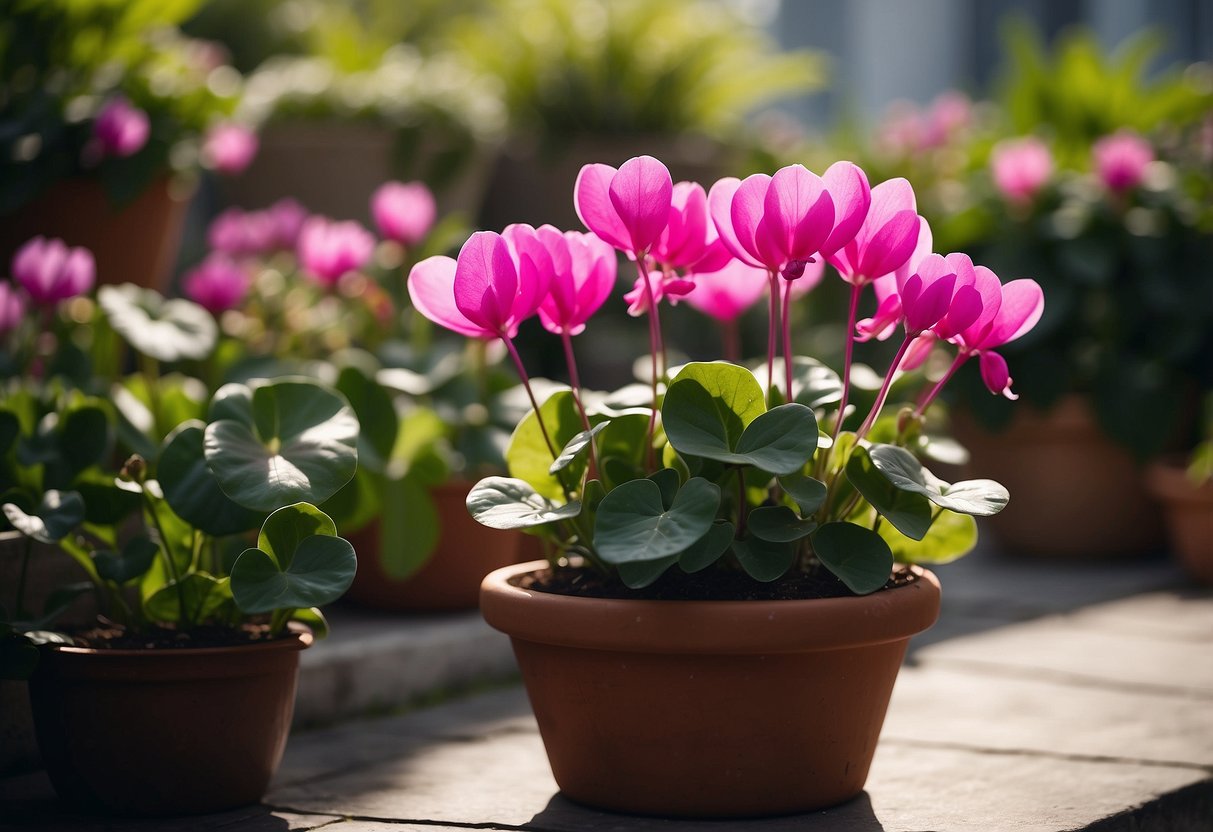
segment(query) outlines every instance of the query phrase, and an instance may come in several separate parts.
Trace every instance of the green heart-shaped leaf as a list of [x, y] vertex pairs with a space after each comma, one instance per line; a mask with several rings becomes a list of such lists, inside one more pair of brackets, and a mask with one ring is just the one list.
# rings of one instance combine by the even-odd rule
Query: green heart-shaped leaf
[[648, 476], [648, 479], [656, 483], [660, 489], [662, 504], [665, 509], [670, 509], [681, 485], [681, 477], [675, 469], [669, 468], [663, 468]]
[[828, 494], [828, 490], [825, 483], [810, 477], [795, 473], [779, 477], [779, 483], [787, 494], [796, 502], [802, 516], [809, 517], [823, 505]]
[[111, 326], [136, 350], [158, 361], [169, 363], [185, 359], [200, 360], [209, 355], [216, 343], [218, 331], [214, 318], [202, 306], [181, 298], [166, 299], [156, 291], [129, 284], [118, 286], [102, 286], [98, 291], [97, 299]]
[[342, 538], [323, 535], [312, 535], [299, 542], [286, 568], [282, 569], [271, 555], [259, 549], [247, 549], [238, 557], [231, 571], [231, 590], [238, 607], [246, 614], [267, 613], [282, 609], [318, 607], [337, 599], [346, 591], [353, 580], [356, 569], [356, 557], [352, 545]]
[[866, 448], [861, 446], [854, 449], [845, 467], [847, 479], [872, 506], [903, 534], [915, 540], [921, 540], [931, 525], [932, 511], [930, 501], [921, 492], [904, 490], [898, 487], [875, 466]]
[[937, 516], [922, 540], [912, 540], [888, 525], [882, 525], [877, 531], [888, 544], [897, 562], [917, 564], [942, 564], [951, 562], [966, 554], [974, 548], [978, 537], [977, 524], [974, 516], [943, 510]]
[[516, 478], [490, 477], [479, 481], [468, 495], [466, 503], [470, 514], [480, 523], [491, 528], [507, 530], [538, 526], [557, 521], [577, 517], [581, 510], [581, 503], [575, 500], [563, 505], [559, 505], [536, 491], [528, 482]]
[[889, 546], [881, 536], [872, 530], [847, 522], [832, 522], [819, 527], [812, 537], [814, 552], [824, 565], [855, 593], [861, 595], [870, 593], [884, 586], [890, 576], [893, 564], [893, 556]]
[[121, 585], [142, 576], [150, 567], [159, 550], [158, 545], [146, 537], [138, 536], [129, 540], [120, 552], [106, 551], [97, 551], [93, 558], [97, 573], [101, 578], [112, 581]]
[[610, 425], [610, 421], [605, 421], [592, 426], [590, 430], [584, 430], [580, 432], [567, 442], [556, 459], [549, 468], [549, 473], [553, 475], [565, 468], [580, 456], [582, 452], [589, 448], [595, 437]]
[[211, 422], [223, 420], [232, 420], [246, 425], [250, 427], [254, 426], [253, 405], [253, 391], [248, 385], [236, 383], [229, 383], [222, 386], [214, 393], [207, 412], [207, 419]]
[[789, 543], [765, 541], [755, 536], [732, 541], [732, 551], [746, 572], [757, 581], [764, 582], [774, 581], [782, 576], [790, 569], [796, 558], [796, 547]]
[[13, 528], [25, 536], [43, 543], [52, 544], [64, 538], [85, 519], [85, 506], [78, 492], [63, 492], [56, 490], [50, 490], [44, 493], [40, 502], [33, 512], [28, 513], [15, 503], [3, 503], [3, 513]]
[[657, 483], [649, 479], [633, 480], [622, 484], [606, 495], [599, 506], [595, 523], [594, 544], [601, 557], [609, 563], [618, 564], [633, 561], [650, 561], [681, 553], [706, 534], [711, 527], [720, 503], [720, 490], [716, 485], [701, 478], [692, 478], [678, 492], [668, 510], [663, 506], [661, 490]]
[[817, 424], [812, 410], [802, 405], [793, 403], [779, 406], [756, 418], [744, 431], [736, 447], [734, 458], [719, 460], [752, 465], [763, 471], [779, 475], [796, 473], [812, 458], [817, 448]]
[[157, 465], [157, 476], [166, 500], [177, 515], [193, 526], [212, 536], [222, 536], [234, 534], [255, 528], [261, 516], [258, 512], [250, 511], [230, 499], [223, 491], [207, 464], [204, 451], [205, 437], [204, 425], [200, 422], [185, 422], [168, 437], [160, 453]]
[[337, 537], [337, 531], [332, 519], [315, 506], [305, 502], [301, 502], [275, 510], [264, 522], [258, 535], [257, 548], [272, 557], [283, 570], [289, 566], [294, 553], [304, 539], [313, 536]]
[[111, 424], [105, 410], [99, 405], [79, 404], [69, 408], [59, 421], [57, 430], [60, 453], [64, 463], [71, 472], [79, 472], [100, 462], [108, 454], [112, 437]]
[[389, 510], [382, 512], [380, 519], [380, 557], [385, 572], [393, 578], [402, 579], [414, 573], [428, 562], [436, 549], [441, 532], [435, 506], [426, 487], [410, 475], [399, 480], [385, 479], [380, 484], [382, 500]]
[[[152, 620], [162, 622], [174, 622], [184, 627], [203, 622], [219, 613], [232, 599], [229, 577], [217, 578], [203, 572], [192, 572], [182, 577], [180, 583], [170, 582], [150, 596], [144, 603], [144, 612]], [[183, 602], [185, 606], [184, 614], [181, 609]]]
[[279, 381], [254, 389], [252, 404], [253, 427], [234, 419], [222, 419], [206, 426], [204, 447], [207, 464], [225, 494], [242, 507], [264, 513], [297, 501], [324, 502], [352, 478], [357, 467], [358, 421], [349, 405], [338, 395], [310, 381]]
[[329, 632], [328, 621], [320, 609], [314, 607], [305, 609], [296, 609], [291, 616], [291, 620], [301, 623], [310, 629], [315, 639], [318, 640], [326, 638]]
[[747, 522], [747, 527], [752, 535], [764, 541], [779, 543], [794, 542], [811, 534], [818, 526], [812, 519], [801, 519], [787, 506], [762, 506], [750, 511]]
[[927, 469], [908, 451], [901, 447], [890, 445], [877, 445], [870, 450], [872, 464], [898, 489], [921, 494], [937, 505], [954, 512], [979, 516], [990, 516], [1004, 509], [1010, 499], [1005, 487], [989, 479], [971, 480], [950, 484], [938, 478]]
[[335, 384], [336, 389], [343, 394], [353, 409], [360, 425], [359, 440], [359, 457], [362, 464], [376, 471], [383, 471], [397, 441], [399, 421], [393, 401], [387, 391], [357, 367], [347, 365], [341, 371]]
[[728, 550], [735, 532], [734, 524], [727, 521], [716, 521], [709, 529], [706, 534], [682, 552], [678, 560], [680, 568], [687, 573], [693, 573], [704, 569], [718, 561]]
[[760, 385], [749, 370], [726, 362], [690, 363], [682, 368], [667, 390], [661, 409], [663, 426], [670, 443], [680, 454], [715, 459], [732, 453], [746, 428], [767, 410]]

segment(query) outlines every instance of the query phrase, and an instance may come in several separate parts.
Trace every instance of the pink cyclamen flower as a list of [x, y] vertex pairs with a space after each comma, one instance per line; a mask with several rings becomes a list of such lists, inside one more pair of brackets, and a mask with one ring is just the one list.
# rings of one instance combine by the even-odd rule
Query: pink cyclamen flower
[[[768, 277], [766, 271], [734, 259], [717, 271], [705, 273], [696, 273], [694, 280], [694, 290], [686, 296], [687, 304], [704, 314], [719, 321], [727, 323], [735, 320], [763, 297], [768, 287]], [[798, 287], [801, 281], [797, 281], [794, 285]]]
[[914, 253], [919, 241], [923, 221], [916, 211], [916, 200], [911, 186], [905, 179], [895, 178], [879, 184], [870, 190], [870, 204], [860, 226], [852, 238], [831, 254], [827, 253], [827, 261], [836, 268], [843, 279], [856, 286], [863, 286], [879, 277], [893, 272], [904, 266]]
[[104, 156], [128, 157], [135, 154], [145, 146], [150, 134], [150, 123], [147, 113], [131, 104], [125, 97], [117, 96], [108, 101], [99, 112], [93, 125], [93, 132]]
[[224, 122], [211, 127], [204, 140], [202, 151], [205, 162], [212, 169], [222, 174], [231, 175], [242, 173], [249, 165], [256, 155], [259, 148], [259, 141], [256, 133], [247, 127], [233, 122]]
[[314, 216], [305, 221], [298, 238], [296, 248], [298, 259], [305, 272], [321, 285], [331, 287], [345, 274], [363, 268], [371, 259], [375, 246], [375, 237], [356, 221], [336, 221], [320, 216]]
[[288, 197], [279, 200], [260, 213], [268, 218], [270, 246], [276, 250], [293, 251], [296, 247], [301, 230], [309, 215], [306, 209], [297, 201]]
[[547, 330], [555, 334], [566, 332], [571, 336], [582, 332], [589, 318], [593, 316], [609, 296], [616, 282], [617, 260], [613, 247], [594, 235], [570, 231], [562, 233], [549, 224], [536, 229], [536, 238], [547, 249], [552, 266], [549, 288], [538, 309], [540, 321]]
[[213, 249], [232, 256], [246, 256], [262, 254], [275, 248], [275, 228], [270, 216], [263, 212], [245, 211], [235, 206], [222, 212], [213, 219], [208, 227], [207, 238], [209, 246]]
[[648, 252], [659, 240], [669, 221], [673, 197], [673, 182], [667, 167], [652, 156], [640, 156], [628, 160], [619, 169], [603, 164], [588, 164], [581, 169], [574, 187], [575, 206], [578, 216], [588, 229], [615, 248], [636, 255]]
[[12, 263], [12, 275], [36, 304], [49, 305], [88, 292], [95, 282], [95, 263], [93, 255], [88, 249], [81, 247], [70, 248], [60, 239], [49, 240], [39, 235], [25, 243], [17, 252]]
[[707, 195], [702, 186], [694, 182], [678, 182], [673, 187], [671, 206], [667, 226], [650, 252], [655, 261], [669, 268], [702, 271], [716, 271], [732, 259], [732, 255], [719, 240], [719, 235], [709, 213]]
[[183, 277], [183, 288], [186, 296], [212, 313], [217, 314], [236, 307], [242, 303], [250, 287], [251, 277], [247, 269], [223, 253], [213, 253]]
[[25, 297], [18, 288], [9, 282], [0, 282], [0, 336], [4, 335], [16, 328], [23, 320], [26, 310]]
[[1123, 192], [1138, 186], [1144, 177], [1145, 169], [1155, 158], [1153, 147], [1145, 138], [1131, 131], [1123, 130], [1100, 139], [1092, 146], [1092, 155], [1095, 171], [1106, 187], [1115, 192]]
[[996, 187], [1007, 201], [1021, 204], [1029, 202], [1033, 197], [1049, 180], [1053, 171], [1053, 160], [1048, 146], [1039, 138], [1032, 136], [1000, 141], [992, 150], [990, 160], [991, 176]]
[[382, 184], [373, 194], [371, 208], [375, 223], [382, 236], [408, 247], [414, 246], [423, 240], [434, 224], [437, 214], [436, 202], [432, 193], [424, 183], [418, 182], [405, 183], [393, 181]]
[[1032, 279], [1018, 279], [1003, 285], [992, 271], [982, 266], [976, 266], [974, 288], [980, 296], [982, 308], [976, 320], [949, 338], [960, 347], [962, 357], [979, 356], [982, 378], [991, 392], [1013, 400], [1019, 397], [1010, 390], [1012, 382], [1006, 360], [993, 349], [1017, 339], [1032, 329], [1041, 317], [1044, 307], [1043, 293], [1039, 285]]
[[[511, 227], [502, 234], [486, 231], [474, 233], [462, 247], [457, 258], [438, 256], [428, 258], [413, 266], [408, 279], [408, 291], [414, 307], [429, 320], [462, 335], [483, 339], [514, 338], [521, 322], [535, 313], [548, 291], [550, 278], [550, 257], [529, 226]], [[510, 238], [525, 251], [519, 254], [506, 239]]]
[[925, 219], [920, 218], [919, 234], [914, 250], [909, 258], [893, 272], [876, 278], [872, 282], [878, 306], [875, 316], [858, 321], [856, 328], [856, 340], [863, 342], [871, 339], [886, 340], [904, 317], [898, 287], [908, 279], [926, 256], [932, 253], [933, 237], [929, 224]]

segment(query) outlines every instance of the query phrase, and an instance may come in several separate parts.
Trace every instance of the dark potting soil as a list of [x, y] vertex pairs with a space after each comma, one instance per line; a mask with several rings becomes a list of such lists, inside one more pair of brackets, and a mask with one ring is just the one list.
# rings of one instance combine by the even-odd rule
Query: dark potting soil
[[[740, 571], [707, 569], [700, 572], [687, 574], [673, 568], [651, 585], [642, 589], [630, 589], [614, 575], [605, 576], [588, 567], [568, 566], [530, 572], [512, 581], [519, 588], [565, 595], [608, 599], [746, 601], [799, 600], [847, 597], [856, 597], [854, 593], [834, 575], [825, 570], [809, 573], [791, 572], [772, 582], [759, 582]], [[881, 591], [906, 585], [917, 580], [917, 574], [911, 569], [898, 565]]]
[[166, 649], [207, 648], [240, 646], [273, 640], [268, 624], [245, 624], [239, 629], [211, 626], [195, 628], [189, 631], [179, 631], [173, 628], [153, 626], [141, 631], [129, 631], [117, 625], [100, 624], [90, 629], [69, 631], [75, 646], [96, 649]]

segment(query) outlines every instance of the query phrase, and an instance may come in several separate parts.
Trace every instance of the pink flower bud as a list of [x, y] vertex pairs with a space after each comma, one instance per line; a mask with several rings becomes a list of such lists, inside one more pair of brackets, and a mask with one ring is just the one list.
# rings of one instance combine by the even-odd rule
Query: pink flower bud
[[333, 286], [345, 274], [362, 268], [370, 261], [375, 245], [375, 237], [358, 223], [353, 221], [337, 222], [324, 217], [313, 216], [304, 223], [297, 242], [297, 255], [305, 271], [319, 283], [325, 286]]
[[1124, 192], [1141, 184], [1147, 164], [1155, 160], [1154, 150], [1148, 141], [1138, 134], [1125, 130], [1103, 137], [1094, 144], [1092, 150], [1094, 169], [1106, 187], [1115, 192]]
[[146, 145], [150, 132], [150, 123], [147, 113], [132, 105], [125, 97], [118, 96], [109, 100], [100, 111], [93, 125], [93, 131], [104, 156], [128, 157], [135, 154]]
[[1027, 203], [1050, 179], [1053, 169], [1053, 161], [1047, 145], [1038, 138], [1030, 136], [1022, 138], [1002, 141], [993, 148], [990, 160], [991, 173], [995, 186], [1007, 200], [1017, 203]]
[[253, 131], [242, 125], [230, 122], [216, 124], [208, 132], [205, 138], [202, 152], [205, 163], [212, 169], [222, 174], [233, 175], [243, 172], [256, 156], [259, 146], [258, 137]]
[[238, 263], [223, 253], [214, 253], [184, 276], [183, 285], [185, 295], [212, 313], [217, 314], [241, 305], [252, 282], [248, 271]]
[[34, 302], [40, 305], [47, 305], [88, 292], [93, 286], [95, 279], [95, 264], [92, 252], [82, 247], [69, 248], [61, 239], [48, 240], [40, 236], [30, 240], [19, 249], [12, 262], [12, 275]]
[[435, 222], [437, 211], [434, 196], [426, 185], [420, 182], [405, 183], [392, 181], [381, 185], [372, 196], [371, 208], [375, 223], [383, 237], [398, 242], [407, 247], [415, 246], [425, 238]]

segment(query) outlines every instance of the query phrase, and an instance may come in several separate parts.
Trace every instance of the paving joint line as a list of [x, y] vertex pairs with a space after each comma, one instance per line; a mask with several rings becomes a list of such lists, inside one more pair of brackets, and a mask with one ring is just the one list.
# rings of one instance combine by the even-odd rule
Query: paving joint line
[[1174, 768], [1201, 772], [1213, 776], [1213, 763], [1205, 764], [1180, 761], [1157, 760], [1109, 755], [1058, 752], [1045, 749], [1017, 748], [994, 748], [983, 746], [976, 746], [958, 742], [924, 740], [891, 736], [882, 736], [879, 742], [915, 748], [962, 751], [985, 755], [1039, 757], [1068, 761], [1165, 768]]
[[1213, 691], [1198, 688], [1109, 679], [1085, 674], [1027, 665], [1019, 665], [978, 659], [941, 656], [919, 655], [915, 667], [928, 669], [932, 666], [949, 667], [978, 671], [980, 675], [987, 675], [1045, 681], [1070, 686], [1092, 688], [1130, 693], [1143, 693], [1213, 701]]

